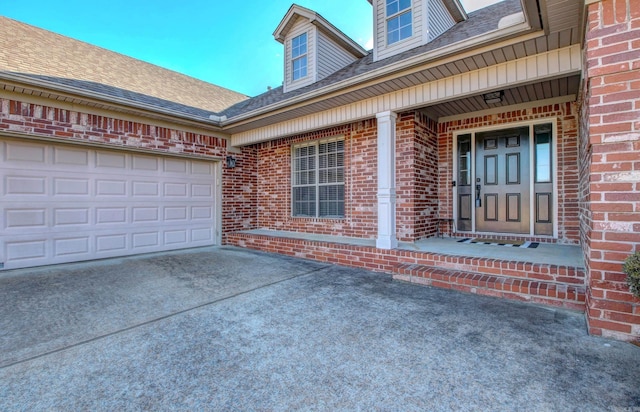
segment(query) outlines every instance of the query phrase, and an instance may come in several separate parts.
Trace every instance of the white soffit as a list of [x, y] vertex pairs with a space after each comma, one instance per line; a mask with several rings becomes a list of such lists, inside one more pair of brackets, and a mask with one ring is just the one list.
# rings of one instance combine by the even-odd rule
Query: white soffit
[[342, 106], [232, 135], [231, 142], [233, 146], [241, 146], [270, 140], [275, 138], [302, 133], [374, 117], [378, 112], [389, 111], [396, 112], [413, 109], [461, 98], [484, 92], [512, 87], [580, 73], [582, 69], [582, 52], [579, 44], [539, 54], [502, 63], [411, 87]]

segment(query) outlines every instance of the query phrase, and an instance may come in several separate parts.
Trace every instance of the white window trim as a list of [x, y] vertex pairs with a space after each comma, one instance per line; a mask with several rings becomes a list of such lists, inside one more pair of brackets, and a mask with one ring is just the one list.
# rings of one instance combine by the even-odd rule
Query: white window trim
[[[306, 31], [296, 36], [291, 39], [291, 57], [290, 61], [291, 79], [291, 83], [299, 82], [305, 80], [309, 75], [309, 60], [308, 55], [309, 39], [309, 35]], [[298, 38], [304, 36], [305, 36], [305, 53], [297, 56], [293, 58], [293, 41]], [[306, 58], [305, 72], [306, 71], [305, 75], [295, 79], [294, 62], [301, 59]]]
[[[387, 15], [387, 0], [384, 0], [384, 4], [385, 22], [384, 24], [385, 34], [384, 40], [386, 47], [397, 47], [397, 45], [401, 44], [413, 38], [415, 33], [414, 8], [414, 0], [410, 0], [410, 6], [392, 15]], [[391, 19], [398, 17], [406, 13], [411, 13], [411, 35], [405, 38], [389, 44], [389, 35], [388, 24]]]
[[[323, 184], [319, 183], [318, 174], [319, 176], [319, 148], [320, 144], [335, 142], [340, 141], [345, 141], [344, 136], [333, 136], [335, 137], [326, 138], [313, 141], [309, 141], [297, 143], [291, 146], [291, 173], [290, 190], [291, 198], [290, 205], [291, 209], [290, 213], [292, 218], [305, 219], [344, 219], [346, 216], [346, 195], [345, 193], [344, 206], [344, 214], [340, 216], [336, 215], [326, 216], [320, 216], [320, 204], [319, 187], [324, 186], [336, 186], [340, 185], [345, 187], [346, 175], [346, 169], [343, 164], [343, 181], [340, 183], [327, 183]], [[294, 206], [295, 202], [294, 195], [294, 187], [308, 187], [312, 185], [298, 185], [294, 184], [295, 178], [295, 148], [314, 146], [316, 147], [315, 155], [316, 161], [315, 165], [316, 177], [316, 181], [313, 185], [316, 189], [315, 210], [315, 216], [298, 215], [294, 214]], [[343, 154], [344, 152], [344, 145], [343, 147]]]

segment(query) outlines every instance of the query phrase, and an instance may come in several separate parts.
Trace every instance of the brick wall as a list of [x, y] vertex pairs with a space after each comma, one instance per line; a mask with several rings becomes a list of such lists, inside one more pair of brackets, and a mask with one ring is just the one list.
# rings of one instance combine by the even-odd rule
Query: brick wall
[[[276, 140], [256, 145], [257, 161], [257, 227], [270, 229], [363, 238], [375, 238], [377, 234], [377, 122], [373, 119], [348, 125]], [[315, 140], [334, 136], [344, 136], [345, 142], [345, 215], [344, 219], [308, 218], [293, 217], [291, 209], [291, 148], [293, 144]]]
[[[180, 154], [192, 155], [204, 158], [224, 158], [226, 154], [226, 140], [213, 136], [185, 131], [178, 128], [161, 127], [148, 123], [138, 122], [35, 104], [7, 99], [0, 99], [0, 132], [10, 133], [17, 136], [21, 135], [64, 142], [100, 144], [106, 147], [134, 149], [151, 153]], [[256, 227], [256, 154], [253, 148], [242, 149], [242, 154], [234, 154], [237, 158], [237, 167], [232, 169], [224, 167], [222, 175], [223, 197], [222, 213], [223, 239], [228, 232]]]
[[114, 147], [127, 148], [155, 152], [196, 155], [210, 157], [223, 157], [226, 151], [226, 140], [207, 135], [183, 131], [176, 128], [160, 127], [150, 124], [69, 110], [6, 99], [0, 99], [0, 131], [8, 132], [72, 142], [102, 144]]
[[437, 123], [418, 112], [406, 112], [398, 116], [396, 128], [396, 179], [397, 185], [396, 192], [397, 196], [396, 223], [398, 239], [402, 241], [414, 241], [418, 239], [433, 236], [436, 232], [435, 219], [438, 214], [438, 194], [437, 190], [438, 168]]
[[[376, 238], [377, 232], [377, 122], [373, 119], [337, 128], [277, 140], [257, 145], [258, 161], [258, 227], [281, 230], [363, 238]], [[435, 122], [416, 112], [407, 112], [399, 115], [396, 124], [396, 159], [397, 235], [399, 240], [410, 241], [435, 234], [434, 216], [438, 213], [437, 187], [434, 183], [437, 179], [437, 146]], [[294, 144], [339, 135], [345, 136], [345, 219], [301, 218], [291, 216], [291, 148]]]
[[223, 162], [223, 189], [222, 208], [223, 212], [222, 217], [223, 236], [222, 243], [226, 244], [227, 235], [233, 232], [257, 228], [257, 210], [258, 206], [257, 199], [258, 176], [257, 169], [257, 151], [255, 147], [246, 147], [241, 149], [241, 153], [228, 153], [236, 159], [236, 164], [234, 168], [229, 168]]
[[441, 214], [453, 218], [453, 202], [451, 184], [453, 169], [453, 132], [498, 125], [506, 127], [515, 122], [524, 122], [542, 119], [557, 118], [558, 180], [558, 187], [559, 195], [557, 199], [558, 205], [558, 242], [568, 244], [578, 244], [580, 240], [580, 232], [578, 194], [579, 180], [577, 164], [578, 156], [578, 107], [576, 103], [554, 104], [481, 116], [446, 122], [442, 122], [438, 124], [439, 176], [439, 194]]
[[629, 293], [621, 267], [623, 260], [632, 253], [640, 250], [640, 2], [632, 0], [606, 0], [588, 5], [586, 40], [586, 107], [582, 112], [582, 122], [586, 129], [582, 135], [581, 158], [585, 166], [585, 175], [581, 185], [582, 207], [582, 235], [587, 266], [587, 301], [589, 329], [591, 333], [627, 340], [640, 341], [640, 301]]

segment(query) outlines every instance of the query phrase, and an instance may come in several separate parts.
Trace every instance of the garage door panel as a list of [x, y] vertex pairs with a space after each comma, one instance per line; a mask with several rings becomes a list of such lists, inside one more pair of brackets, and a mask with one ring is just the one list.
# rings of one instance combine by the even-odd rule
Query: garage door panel
[[97, 235], [95, 243], [96, 247], [96, 252], [99, 254], [103, 252], [123, 251], [127, 250], [127, 233], [118, 233], [120, 234]]
[[14, 162], [19, 163], [45, 163], [46, 160], [47, 148], [41, 145], [18, 142], [9, 142], [4, 144], [4, 154], [3, 159], [6, 163], [10, 163]]
[[192, 184], [191, 189], [192, 197], [197, 198], [213, 198], [213, 185], [209, 184]]
[[131, 167], [133, 171], [139, 171], [150, 172], [148, 171], [156, 172], [159, 170], [158, 159], [154, 157], [146, 156], [142, 156], [134, 155], [132, 163], [132, 167]]
[[0, 268], [6, 269], [118, 256], [215, 244], [217, 237], [215, 228], [216, 170], [214, 162], [180, 158], [147, 156], [143, 154], [113, 151], [86, 147], [0, 139], [0, 158], [5, 160], [0, 165], [0, 229]]
[[53, 207], [53, 224], [55, 227], [71, 225], [88, 225], [90, 222], [89, 218], [90, 216], [90, 208], [88, 207], [81, 208]]
[[207, 243], [213, 241], [214, 238], [212, 229], [209, 227], [204, 227], [202, 228], [196, 228], [191, 230], [191, 237], [193, 242], [202, 242]]
[[153, 196], [159, 196], [160, 192], [159, 187], [159, 183], [151, 181], [133, 181], [132, 184], [132, 197]]
[[184, 159], [171, 159], [167, 158], [163, 160], [163, 171], [168, 174], [187, 175], [189, 167], [189, 162]]
[[123, 224], [127, 223], [127, 207], [101, 207], [96, 209], [96, 217], [95, 221], [97, 225], [104, 224]]
[[45, 259], [47, 256], [46, 252], [47, 250], [47, 239], [43, 237], [39, 239], [18, 241], [10, 241], [5, 244], [6, 254], [5, 261], [11, 263], [26, 260], [34, 260]]
[[54, 239], [53, 243], [54, 247], [54, 258], [69, 257], [73, 256], [84, 257], [88, 256], [90, 252], [90, 236], [79, 236], [81, 237], [62, 238]]
[[5, 209], [4, 229], [8, 230], [13, 229], [26, 229], [33, 228], [31, 229], [43, 228], [47, 226], [47, 209], [43, 208], [33, 209], [28, 209]]
[[134, 249], [138, 250], [152, 247], [156, 247], [160, 245], [160, 233], [156, 231], [151, 232], [133, 233], [132, 236], [132, 245]]
[[207, 220], [212, 219], [213, 215], [213, 208], [210, 206], [193, 206], [191, 209], [191, 219], [194, 220], [200, 220], [205, 219]]
[[58, 197], [66, 195], [69, 196], [90, 196], [90, 182], [88, 178], [76, 178], [63, 177], [59, 178], [53, 178], [53, 191], [52, 195], [55, 197]]
[[108, 180], [101, 179], [97, 179], [95, 183], [95, 190], [96, 196], [105, 196], [109, 197], [120, 196], [127, 196], [127, 181], [124, 179], [118, 180], [114, 179]]
[[174, 207], [164, 207], [164, 221], [188, 221], [188, 208], [185, 206], [176, 206]]
[[147, 223], [152, 222], [160, 222], [160, 213], [158, 207], [134, 207], [132, 210], [132, 223], [135, 224], [141, 222]]
[[186, 245], [188, 240], [188, 231], [185, 229], [176, 229], [172, 230], [167, 230], [163, 232], [164, 238], [164, 245]]
[[90, 154], [89, 150], [83, 149], [73, 149], [65, 147], [55, 147], [53, 151], [53, 165], [63, 165], [67, 167], [74, 167], [84, 169], [89, 166]]
[[96, 170], [101, 171], [112, 173], [119, 171], [123, 172], [127, 170], [127, 160], [129, 156], [127, 154], [114, 152], [101, 152], [99, 151], [95, 153], [95, 163]]
[[164, 196], [169, 197], [179, 197], [186, 198], [188, 195], [188, 183], [164, 183]]
[[47, 178], [40, 176], [33, 176], [7, 175], [5, 178], [5, 196], [14, 196], [22, 198], [24, 196], [43, 196], [47, 194]]
[[204, 162], [193, 162], [195, 163], [191, 163], [191, 174], [193, 175], [208, 176], [212, 176], [214, 175], [213, 164]]

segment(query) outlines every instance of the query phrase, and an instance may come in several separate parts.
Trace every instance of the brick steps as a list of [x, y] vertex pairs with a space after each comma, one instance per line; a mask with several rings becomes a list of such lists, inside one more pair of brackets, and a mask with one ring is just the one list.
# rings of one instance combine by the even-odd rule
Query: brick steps
[[394, 266], [393, 273], [393, 279], [418, 284], [425, 285], [514, 300], [524, 301], [583, 311], [585, 310], [585, 286], [574, 284], [558, 283], [532, 279], [468, 272], [453, 269], [441, 268], [419, 264], [399, 263]]
[[585, 310], [585, 269], [580, 267], [535, 263], [523, 261], [505, 260], [488, 257], [473, 257], [403, 249], [385, 250], [371, 246], [353, 245], [326, 241], [237, 232], [227, 235], [227, 244], [318, 261], [388, 273], [392, 274], [395, 279], [419, 284], [456, 290], [583, 311]]

